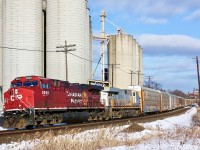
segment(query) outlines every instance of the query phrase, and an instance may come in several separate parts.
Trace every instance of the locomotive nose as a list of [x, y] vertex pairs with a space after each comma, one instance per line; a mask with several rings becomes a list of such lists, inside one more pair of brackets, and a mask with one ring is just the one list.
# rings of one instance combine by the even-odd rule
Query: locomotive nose
[[12, 89], [11, 89], [4, 94], [5, 106], [5, 108], [3, 109], [8, 110], [16, 109], [20, 110], [28, 108], [33, 107], [31, 103], [30, 104], [32, 97], [33, 99], [33, 94], [32, 90], [28, 89], [18, 88], [14, 88]]
[[22, 94], [19, 94], [19, 90], [16, 88], [12, 88], [14, 89], [11, 89], [6, 92], [5, 92], [4, 96], [5, 104], [4, 108], [5, 110], [12, 109], [21, 109], [22, 104], [21, 103], [20, 101], [22, 101]]

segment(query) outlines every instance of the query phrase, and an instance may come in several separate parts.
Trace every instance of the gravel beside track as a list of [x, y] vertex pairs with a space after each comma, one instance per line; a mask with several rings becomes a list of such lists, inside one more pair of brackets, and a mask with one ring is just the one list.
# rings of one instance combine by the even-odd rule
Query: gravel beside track
[[184, 113], [190, 108], [183, 108], [181, 109], [180, 109], [168, 112], [156, 114], [149, 115], [132, 118], [118, 120], [114, 120], [101, 122], [96, 122], [76, 124], [71, 124], [59, 126], [47, 127], [37, 128], [29, 130], [24, 129], [14, 130], [8, 130], [0, 131], [0, 144], [5, 143], [15, 142], [19, 142], [25, 140], [30, 140], [34, 138], [32, 137], [37, 137], [37, 135], [41, 135], [45, 133], [46, 132], [52, 132], [55, 136], [57, 135], [70, 133], [71, 130], [85, 131], [86, 130], [99, 128], [111, 126], [116, 126], [128, 124], [132, 123], [132, 126], [125, 130], [125, 132], [132, 132], [144, 130], [139, 126], [136, 124], [139, 123], [149, 122], [162, 119], [173, 116], [179, 115]]

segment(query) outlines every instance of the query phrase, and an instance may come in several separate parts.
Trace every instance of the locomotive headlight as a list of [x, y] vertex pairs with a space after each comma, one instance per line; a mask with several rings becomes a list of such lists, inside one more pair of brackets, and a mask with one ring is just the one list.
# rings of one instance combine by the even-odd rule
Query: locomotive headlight
[[32, 79], [32, 77], [30, 76], [26, 76], [27, 81], [28, 80]]
[[18, 77], [14, 79], [18, 81], [19, 79], [20, 81], [20, 77]]

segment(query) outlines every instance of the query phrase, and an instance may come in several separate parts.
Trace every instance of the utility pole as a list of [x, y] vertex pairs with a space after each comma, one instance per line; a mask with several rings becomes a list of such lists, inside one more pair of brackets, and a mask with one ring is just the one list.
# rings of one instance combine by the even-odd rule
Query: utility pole
[[152, 76], [148, 76], [148, 87], [151, 88], [151, 79], [154, 77]]
[[145, 75], [140, 73], [142, 72], [139, 70], [137, 71], [138, 79], [138, 86], [140, 83], [140, 75]]
[[198, 88], [199, 86], [198, 90], [199, 102], [200, 100], [200, 82], [199, 69], [198, 56], [196, 56], [196, 59], [197, 69], [198, 83]]
[[56, 52], [65, 52], [66, 64], [66, 81], [68, 81], [68, 64], [67, 53], [70, 51], [74, 51], [77, 49], [68, 49], [69, 47], [73, 47], [77, 45], [73, 44], [67, 45], [67, 41], [65, 39], [65, 45], [61, 45], [56, 47], [57, 48], [64, 48], [64, 50], [60, 51], [57, 50]]
[[0, 102], [3, 101], [3, 93], [2, 95], [3, 88], [4, 87], [0, 86]]
[[[101, 38], [104, 39], [105, 37], [105, 26], [104, 28], [105, 24], [105, 19], [106, 15], [105, 11], [102, 10], [100, 17], [101, 17]], [[104, 59], [105, 47], [105, 41], [103, 40], [101, 41], [102, 51], [102, 81], [105, 81], [104, 74], [105, 74], [104, 71], [104, 61], [105, 63]]]
[[131, 87], [133, 85], [132, 82], [132, 78], [133, 74], [135, 74], [131, 69], [129, 74], [131, 74]]
[[109, 64], [110, 67], [111, 65], [112, 71], [112, 86], [113, 88], [114, 75], [114, 66], [119, 65], [121, 64]]
[[47, 71], [46, 73], [47, 67], [47, 53], [46, 55], [47, 49], [46, 47], [47, 43], [47, 37], [46, 39], [47, 32], [45, 31], [47, 31], [46, 16], [46, 10], [44, 7], [43, 11], [44, 17], [43, 29], [44, 27], [44, 42], [43, 40], [44, 44], [44, 76], [46, 79], [47, 75]]

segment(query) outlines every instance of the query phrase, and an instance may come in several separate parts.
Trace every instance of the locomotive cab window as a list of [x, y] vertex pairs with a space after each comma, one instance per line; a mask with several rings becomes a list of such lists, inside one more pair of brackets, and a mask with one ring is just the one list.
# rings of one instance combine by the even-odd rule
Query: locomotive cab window
[[49, 89], [50, 87], [49, 83], [43, 83], [41, 80], [41, 84], [40, 84], [42, 89]]
[[22, 86], [22, 82], [14, 82], [16, 83], [11, 83], [11, 87], [13, 88], [17, 87], [21, 87]]
[[56, 80], [53, 81], [53, 86], [56, 86], [57, 84]]
[[61, 85], [60, 81], [57, 81], [57, 86], [60, 87]]
[[23, 84], [24, 87], [34, 87], [38, 86], [38, 81], [25, 81]]

